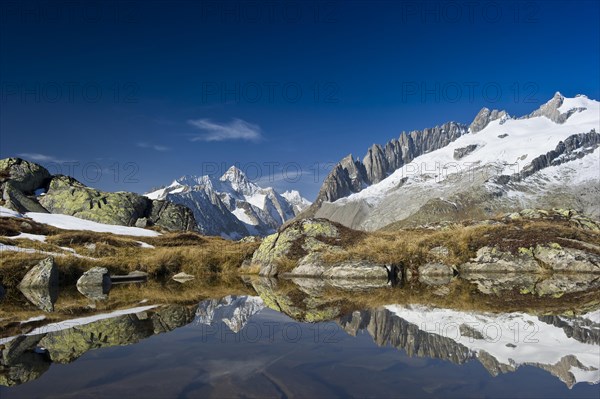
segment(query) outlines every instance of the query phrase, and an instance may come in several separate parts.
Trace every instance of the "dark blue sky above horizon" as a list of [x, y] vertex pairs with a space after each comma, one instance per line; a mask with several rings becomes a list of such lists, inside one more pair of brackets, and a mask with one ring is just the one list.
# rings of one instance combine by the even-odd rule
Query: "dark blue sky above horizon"
[[600, 9], [598, 1], [498, 2], [489, 1], [307, 2], [115, 2], [59, 1], [27, 2], [5, 1], [1, 5], [0, 44], [0, 157], [19, 156], [45, 164], [53, 173], [62, 172], [100, 189], [143, 192], [185, 174], [221, 173], [234, 163], [260, 184], [297, 190], [312, 201], [330, 165], [350, 153], [361, 158], [372, 143], [383, 143], [405, 131], [435, 126], [450, 120], [470, 123], [481, 107], [505, 109], [512, 115], [528, 114], [558, 91], [569, 97], [581, 93], [600, 99]]

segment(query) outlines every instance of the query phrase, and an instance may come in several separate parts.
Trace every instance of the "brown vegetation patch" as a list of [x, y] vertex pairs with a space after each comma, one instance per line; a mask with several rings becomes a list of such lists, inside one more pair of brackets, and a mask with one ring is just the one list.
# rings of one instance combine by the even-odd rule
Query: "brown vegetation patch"
[[[206, 244], [210, 239], [201, 235], [202, 234], [191, 232], [183, 232], [181, 233], [169, 233], [156, 237], [148, 238], [144, 238], [144, 241], [154, 246], [173, 247], [181, 246], [198, 245]], [[215, 237], [214, 240], [221, 240]]]
[[61, 230], [44, 224], [37, 223], [30, 219], [9, 217], [0, 217], [0, 236], [15, 236], [23, 232], [31, 234], [44, 235], [48, 235], [55, 234]]

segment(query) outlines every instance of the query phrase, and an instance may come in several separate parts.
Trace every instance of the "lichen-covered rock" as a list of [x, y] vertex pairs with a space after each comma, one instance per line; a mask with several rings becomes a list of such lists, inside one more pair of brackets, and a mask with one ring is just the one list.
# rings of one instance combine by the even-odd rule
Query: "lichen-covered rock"
[[577, 273], [581, 272], [586, 273], [600, 273], [600, 256], [592, 253], [577, 249], [560, 247], [561, 246], [547, 246], [537, 245], [533, 253], [535, 258], [554, 271], [569, 272]]
[[420, 276], [453, 276], [454, 272], [453, 268], [445, 264], [439, 263], [430, 262], [423, 265], [419, 266], [418, 271]]
[[142, 218], [137, 219], [135, 223], [135, 227], [144, 228], [148, 227], [149, 223], [148, 219], [146, 217], [142, 217]]
[[80, 277], [76, 283], [77, 287], [86, 286], [110, 286], [111, 282], [109, 274], [107, 269], [103, 267], [94, 267], [87, 271]]
[[150, 200], [134, 193], [120, 192], [112, 193], [102, 192], [84, 185], [71, 177], [63, 176], [55, 176], [51, 181], [47, 193], [39, 201], [49, 212], [69, 215], [102, 223], [120, 225], [133, 226], [139, 217], [144, 217], [146, 210], [149, 206]]
[[14, 188], [26, 194], [31, 194], [37, 189], [45, 185], [45, 183], [51, 178], [50, 174], [46, 169], [39, 165], [19, 158], [8, 158], [0, 160], [0, 184], [10, 180]]
[[172, 231], [187, 230], [196, 230], [197, 226], [193, 213], [190, 209], [185, 206], [162, 200], [153, 200], [150, 204], [149, 211], [147, 214], [150, 223]]
[[523, 248], [516, 254], [499, 250], [497, 248], [485, 246], [481, 248], [477, 251], [476, 257], [458, 267], [461, 273], [478, 272], [541, 272], [544, 270], [533, 257], [533, 252], [529, 249]]
[[32, 288], [58, 286], [58, 271], [54, 262], [54, 257], [48, 257], [31, 268], [26, 274], [18, 286], [20, 288]]
[[192, 211], [184, 206], [161, 200], [151, 200], [143, 196], [129, 192], [103, 192], [86, 186], [73, 178], [65, 176], [54, 176], [49, 185], [47, 193], [39, 199], [40, 204], [49, 212], [69, 215], [106, 224], [145, 227], [149, 225], [156, 225], [169, 230], [196, 230], [196, 223]]
[[107, 269], [103, 267], [93, 267], [84, 273], [78, 280], [76, 286], [96, 285], [110, 285], [110, 277]]
[[319, 243], [318, 240], [310, 240], [318, 237], [325, 238], [334, 239], [338, 238], [338, 229], [334, 224], [326, 220], [320, 219], [306, 219], [290, 225], [280, 232], [269, 236], [264, 239], [259, 247], [254, 253], [251, 264], [260, 267], [260, 275], [267, 276], [275, 276], [278, 272], [278, 261], [287, 258], [299, 257], [293, 251], [300, 251], [308, 253], [313, 252], [319, 247], [323, 250], [324, 243]]
[[587, 273], [578, 274], [554, 273], [548, 277], [541, 280], [531, 289], [530, 293], [540, 296], [548, 296], [559, 297], [567, 293], [573, 293], [587, 291], [597, 291], [600, 286], [600, 279], [596, 278], [597, 279], [590, 278]]

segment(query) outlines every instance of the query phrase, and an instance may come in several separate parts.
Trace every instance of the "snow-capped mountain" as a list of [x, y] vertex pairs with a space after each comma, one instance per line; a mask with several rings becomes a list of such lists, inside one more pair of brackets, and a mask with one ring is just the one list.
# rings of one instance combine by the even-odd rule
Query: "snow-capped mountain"
[[175, 180], [167, 187], [145, 194], [149, 199], [162, 199], [186, 206], [193, 211], [200, 232], [209, 235], [220, 235], [227, 238], [238, 239], [245, 236], [254, 235], [266, 235], [274, 233], [284, 222], [294, 217], [311, 204], [296, 191], [280, 194], [271, 187], [263, 188], [249, 180], [243, 172], [233, 165], [220, 177], [187, 175]]
[[298, 214], [311, 205], [311, 202], [301, 196], [301, 194], [296, 190], [288, 190], [280, 195], [287, 200], [289, 204], [293, 207], [295, 213]]
[[397, 221], [408, 226], [446, 220], [459, 220], [465, 218], [487, 218], [498, 213], [531, 207], [544, 208], [573, 208], [595, 217], [600, 217], [600, 210], [597, 205], [600, 189], [600, 103], [581, 95], [568, 99], [557, 92], [552, 99], [528, 115], [518, 118], [511, 116], [505, 111], [482, 109], [470, 125], [452, 122], [430, 129], [402, 134], [384, 146], [374, 145], [362, 161], [354, 159], [351, 155], [343, 159], [327, 177], [315, 202], [304, 215], [314, 215], [336, 221], [353, 228], [375, 230]]

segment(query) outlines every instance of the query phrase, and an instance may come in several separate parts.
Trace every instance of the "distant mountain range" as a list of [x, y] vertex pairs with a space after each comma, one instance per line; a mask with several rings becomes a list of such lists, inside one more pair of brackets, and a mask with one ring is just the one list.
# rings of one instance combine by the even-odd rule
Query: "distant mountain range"
[[238, 239], [245, 236], [258, 235], [262, 236], [272, 234], [285, 222], [293, 218], [312, 204], [296, 191], [287, 191], [281, 194], [271, 187], [263, 188], [250, 181], [244, 173], [233, 165], [221, 177], [188, 175], [175, 180], [168, 186], [144, 195], [153, 200], [164, 200], [185, 206], [193, 212], [199, 231], [208, 235], [219, 235], [227, 238]]
[[326, 178], [315, 201], [300, 217], [323, 217], [356, 229], [375, 230], [393, 223], [399, 226], [411, 226], [470, 218], [488, 218], [500, 212], [509, 212], [531, 207], [542, 208], [572, 208], [594, 217], [600, 217], [600, 115], [600, 103], [583, 95], [568, 99], [557, 92], [549, 101], [530, 114], [516, 118], [505, 111], [482, 109], [470, 125], [452, 122], [420, 131], [404, 132], [384, 145], [374, 144], [361, 161], [349, 155], [340, 161]]
[[30, 212], [64, 214], [101, 223], [142, 227], [157, 226], [169, 230], [197, 230], [206, 235], [216, 235], [231, 239], [272, 234], [283, 224], [293, 219], [320, 217], [360, 230], [406, 227], [468, 219], [489, 219], [497, 214], [517, 211], [527, 208], [571, 208], [595, 218], [600, 218], [600, 103], [583, 95], [568, 99], [557, 92], [550, 100], [528, 115], [514, 118], [505, 111], [482, 109], [470, 125], [452, 122], [419, 131], [404, 132], [384, 145], [373, 144], [361, 161], [349, 154], [337, 164], [326, 178], [314, 203], [310, 203], [296, 191], [278, 192], [270, 187], [263, 188], [249, 180], [240, 169], [233, 166], [221, 176], [183, 176], [167, 186], [144, 195], [122, 192], [111, 193], [93, 189], [70, 177], [50, 174], [43, 166], [17, 158], [0, 159], [0, 204], [21, 213]]

